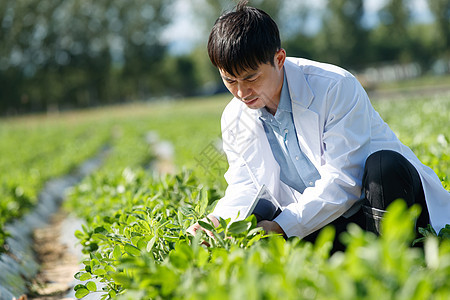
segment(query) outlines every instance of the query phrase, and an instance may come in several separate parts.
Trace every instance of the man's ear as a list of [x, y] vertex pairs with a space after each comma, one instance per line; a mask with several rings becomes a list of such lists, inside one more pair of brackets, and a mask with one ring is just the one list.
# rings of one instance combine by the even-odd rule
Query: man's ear
[[284, 64], [286, 57], [286, 51], [282, 48], [276, 52], [274, 60], [275, 65], [280, 69], [284, 66]]

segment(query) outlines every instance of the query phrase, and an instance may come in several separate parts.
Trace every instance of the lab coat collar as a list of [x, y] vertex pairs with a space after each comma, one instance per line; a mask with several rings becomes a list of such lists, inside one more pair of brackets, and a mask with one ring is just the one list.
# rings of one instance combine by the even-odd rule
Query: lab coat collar
[[286, 77], [288, 82], [289, 92], [292, 101], [306, 108], [310, 106], [314, 97], [314, 95], [307, 81], [304, 73], [301, 67], [292, 61], [288, 57], [284, 64]]

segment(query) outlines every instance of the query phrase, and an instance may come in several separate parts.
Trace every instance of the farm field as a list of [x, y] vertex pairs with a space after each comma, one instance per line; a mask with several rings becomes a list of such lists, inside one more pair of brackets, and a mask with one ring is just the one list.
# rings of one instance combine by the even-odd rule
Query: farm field
[[[164, 103], [153, 103], [115, 107], [49, 115], [39, 115], [5, 119], [0, 119], [0, 164], [1, 178], [0, 193], [3, 199], [0, 203], [0, 250], [6, 233], [2, 229], [4, 224], [26, 213], [36, 204], [39, 192], [47, 180], [69, 173], [84, 160], [92, 156], [104, 146], [110, 147], [110, 156], [115, 159], [108, 159], [103, 169], [113, 170], [126, 167], [148, 167], [153, 155], [145, 141], [146, 135], [151, 131], [157, 131], [161, 138], [174, 141], [176, 157], [175, 162], [180, 171], [183, 167], [194, 168], [198, 165], [195, 159], [204, 147], [208, 146], [207, 141], [216, 141], [220, 134], [219, 121], [221, 111], [226, 104], [226, 97], [219, 97], [210, 101], [195, 99], [178, 104], [174, 102]], [[122, 166], [116, 163], [122, 161]]]
[[[200, 246], [200, 238], [186, 235], [186, 228], [208, 213], [225, 188], [223, 173], [226, 169], [226, 161], [220, 150], [220, 115], [230, 97], [226, 95], [211, 98], [145, 103], [66, 113], [50, 116], [34, 116], [0, 120], [2, 142], [0, 146], [1, 196], [5, 197], [0, 206], [0, 225], [21, 216], [36, 203], [38, 193], [47, 179], [66, 173], [107, 144], [110, 149], [102, 167], [84, 180], [72, 190], [63, 208], [87, 222], [83, 230], [76, 233], [85, 253], [84, 268], [74, 276], [88, 283], [75, 287], [78, 298], [101, 290], [105, 298], [134, 299], [295, 299], [299, 297], [307, 299], [376, 299], [381, 294], [393, 299], [447, 299], [450, 294], [450, 242], [431, 238], [423, 249], [409, 247], [413, 239], [412, 218], [418, 212], [414, 209], [406, 210], [399, 202], [393, 207], [391, 217], [386, 219], [384, 236], [378, 239], [354, 227], [345, 237], [349, 247], [345, 253], [330, 254], [330, 243], [334, 231], [329, 227], [314, 246], [294, 239], [286, 241], [277, 236], [265, 237], [256, 227], [253, 219], [230, 224], [225, 219], [215, 232], [216, 238], [207, 240], [213, 247]], [[450, 191], [450, 95], [408, 98], [373, 100], [374, 106], [403, 142], [409, 146], [423, 162], [435, 170], [445, 187]], [[156, 175], [150, 167], [155, 154], [148, 143], [149, 132], [157, 132], [161, 140], [171, 141], [174, 147], [176, 174], [163, 176]]]

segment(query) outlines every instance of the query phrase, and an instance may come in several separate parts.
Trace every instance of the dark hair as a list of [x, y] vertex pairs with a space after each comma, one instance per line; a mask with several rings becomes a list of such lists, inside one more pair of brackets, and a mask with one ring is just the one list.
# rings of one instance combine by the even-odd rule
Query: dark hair
[[242, 71], [251, 69], [256, 70], [260, 64], [264, 64], [269, 63], [274, 66], [274, 55], [280, 49], [281, 45], [278, 27], [272, 18], [266, 13], [259, 9], [247, 6], [248, 1], [240, 1], [234, 11], [225, 13], [217, 19], [211, 31], [208, 42], [208, 54], [213, 65], [220, 69], [222, 69], [233, 76], [239, 75]]

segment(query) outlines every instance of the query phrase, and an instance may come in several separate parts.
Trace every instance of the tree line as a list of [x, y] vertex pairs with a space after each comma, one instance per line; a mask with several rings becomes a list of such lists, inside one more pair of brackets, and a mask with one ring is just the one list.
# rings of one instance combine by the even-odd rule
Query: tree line
[[[173, 13], [174, 0], [81, 0], [2, 0], [0, 4], [0, 115], [57, 109], [84, 107], [155, 98], [163, 96], [188, 96], [214, 92], [220, 85], [216, 70], [210, 65], [206, 52], [206, 39], [210, 28], [220, 12], [233, 7], [236, 1], [224, 0], [187, 0], [193, 9], [198, 25], [196, 29], [206, 37], [193, 51], [184, 55], [173, 55], [161, 35], [173, 19], [179, 17]], [[428, 24], [414, 23], [409, 0], [389, 0], [378, 13], [379, 21], [376, 26], [369, 27], [364, 24], [364, 0], [328, 0], [324, 10], [318, 11], [300, 2], [295, 4], [287, 1], [255, 0], [249, 3], [268, 12], [279, 23], [283, 46], [290, 56], [297, 56], [337, 64], [349, 69], [356, 70], [386, 62], [408, 63], [413, 62], [419, 63], [424, 71], [428, 71], [437, 59], [450, 59], [450, 0], [426, 0], [433, 17], [433, 22]], [[320, 29], [313, 33], [307, 30], [307, 24], [312, 17], [320, 19]]]

